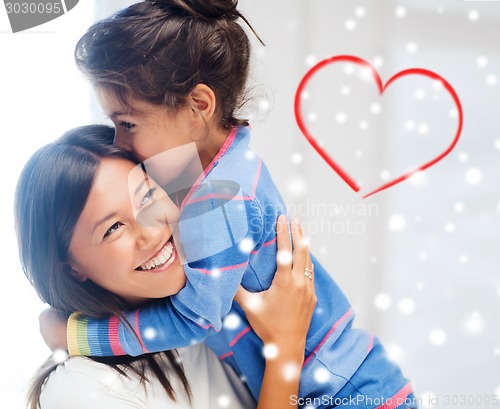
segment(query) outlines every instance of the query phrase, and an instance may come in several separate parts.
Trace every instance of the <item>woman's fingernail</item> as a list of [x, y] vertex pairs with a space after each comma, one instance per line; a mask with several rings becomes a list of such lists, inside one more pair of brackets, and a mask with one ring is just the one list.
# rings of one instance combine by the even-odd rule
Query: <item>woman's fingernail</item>
[[278, 222], [280, 223], [284, 223], [286, 219], [286, 216], [283, 214], [281, 214], [278, 218]]

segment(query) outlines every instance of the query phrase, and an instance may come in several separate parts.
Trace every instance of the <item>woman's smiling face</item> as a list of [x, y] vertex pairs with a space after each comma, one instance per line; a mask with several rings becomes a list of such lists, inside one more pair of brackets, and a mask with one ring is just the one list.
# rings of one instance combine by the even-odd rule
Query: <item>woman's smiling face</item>
[[185, 286], [186, 278], [172, 235], [179, 213], [177, 208], [163, 190], [136, 165], [128, 160], [115, 158], [107, 158], [102, 160], [96, 173], [93, 185], [84, 208], [76, 225], [69, 249], [72, 269], [76, 278], [81, 281], [89, 279], [96, 284], [121, 297], [133, 306], [146, 302], [152, 299], [161, 298], [175, 294]]

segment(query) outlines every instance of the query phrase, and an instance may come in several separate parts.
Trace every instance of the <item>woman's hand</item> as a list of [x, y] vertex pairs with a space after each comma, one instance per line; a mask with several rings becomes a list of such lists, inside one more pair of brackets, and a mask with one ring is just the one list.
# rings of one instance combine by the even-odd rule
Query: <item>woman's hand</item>
[[252, 328], [264, 343], [264, 355], [266, 359], [266, 367], [257, 409], [280, 408], [289, 408], [296, 407], [291, 401], [291, 395], [298, 395], [298, 390], [301, 368], [304, 360], [306, 337], [317, 301], [314, 288], [313, 266], [311, 262], [307, 243], [297, 219], [292, 220], [291, 226], [293, 245], [293, 256], [287, 221], [284, 216], [280, 216], [277, 223], [278, 265], [274, 279], [269, 289], [258, 293], [251, 293], [240, 287], [235, 300], [243, 309]]
[[53, 351], [60, 349], [67, 350], [67, 339], [66, 335], [67, 327], [67, 320], [62, 318], [56, 309], [49, 308], [41, 312], [39, 318], [40, 332], [47, 346]]

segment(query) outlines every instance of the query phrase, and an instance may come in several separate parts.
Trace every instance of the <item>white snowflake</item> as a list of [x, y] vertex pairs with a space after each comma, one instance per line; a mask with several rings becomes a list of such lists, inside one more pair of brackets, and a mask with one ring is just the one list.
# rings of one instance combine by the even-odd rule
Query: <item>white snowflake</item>
[[485, 67], [488, 63], [488, 62], [487, 58], [483, 56], [479, 56], [476, 61], [477, 65], [481, 68]]
[[486, 77], [486, 81], [487, 85], [488, 85], [492, 86], [497, 84], [498, 80], [496, 75], [492, 74], [491, 74]]
[[312, 112], [307, 115], [308, 120], [312, 122], [316, 121], [318, 117], [317, 113], [313, 112]]
[[144, 338], [148, 340], [152, 340], [156, 338], [157, 334], [156, 330], [154, 328], [150, 327], [149, 327], [145, 329], [143, 333]]
[[239, 327], [241, 323], [241, 319], [238, 315], [234, 313], [229, 313], [223, 320], [223, 327], [227, 329], [233, 330], [238, 328]]
[[400, 6], [395, 9], [395, 15], [400, 18], [405, 17], [407, 13], [406, 9], [404, 7]]
[[352, 31], [356, 29], [357, 24], [355, 20], [351, 19], [350, 19], [345, 22], [345, 27], [348, 31]]
[[418, 131], [420, 134], [424, 134], [424, 135], [428, 133], [429, 131], [429, 126], [425, 123], [420, 123], [418, 127]]
[[459, 257], [459, 261], [461, 264], [465, 264], [468, 260], [468, 259], [467, 255], [462, 255]]
[[404, 229], [406, 225], [406, 220], [402, 215], [396, 214], [392, 216], [391, 216], [389, 220], [388, 226], [389, 230], [394, 231], [400, 231]]
[[301, 92], [301, 99], [308, 100], [310, 97], [310, 93], [307, 91], [305, 90]]
[[429, 336], [429, 340], [433, 346], [441, 346], [445, 344], [446, 340], [446, 334], [444, 330], [440, 329], [435, 329], [430, 332]]
[[468, 316], [467, 316], [464, 322], [464, 328], [466, 332], [470, 335], [474, 336], [480, 334], [482, 331], [484, 326], [483, 319], [481, 315], [478, 311], [475, 311]]
[[460, 213], [461, 213], [465, 210], [465, 206], [462, 202], [458, 202], [454, 204], [454, 208], [455, 212]]
[[411, 177], [407, 180], [413, 185], [419, 187], [425, 186], [427, 181], [427, 176], [424, 172], [418, 171], [411, 175]]
[[380, 172], [380, 178], [383, 180], [385, 180], [389, 179], [390, 175], [390, 172], [386, 170], [384, 170]]
[[447, 223], [446, 223], [444, 228], [445, 232], [450, 234], [454, 232], [455, 230], [455, 225], [453, 223], [449, 222]]
[[308, 66], [312, 66], [316, 64], [317, 60], [315, 56], [313, 55], [308, 55], [305, 60], [305, 61]]
[[360, 6], [355, 9], [355, 15], [358, 17], [362, 17], [364, 16], [366, 11], [363, 7]]
[[359, 128], [362, 130], [364, 130], [368, 129], [369, 125], [367, 121], [361, 121], [359, 124]]
[[284, 250], [280, 250], [277, 254], [277, 261], [279, 265], [288, 265], [292, 260], [292, 254], [290, 251]]
[[407, 120], [405, 123], [405, 128], [410, 131], [415, 129], [415, 122], [411, 120]]
[[411, 53], [415, 53], [416, 52], [418, 48], [416, 43], [414, 42], [409, 42], [408, 44], [407, 42], [406, 48], [407, 52]]
[[68, 352], [62, 349], [57, 349], [53, 351], [52, 358], [55, 362], [60, 363], [64, 362], [65, 361], [69, 358]]
[[406, 355], [404, 349], [399, 345], [394, 343], [390, 343], [386, 345], [387, 354], [392, 361], [399, 363], [402, 363], [405, 359]]
[[346, 122], [347, 120], [347, 116], [344, 112], [340, 112], [336, 115], [335, 119], [337, 123], [342, 124]]
[[291, 194], [298, 195], [305, 193], [307, 186], [307, 184], [303, 178], [298, 177], [289, 181], [288, 185], [288, 189]]
[[462, 153], [458, 154], [458, 160], [463, 163], [467, 161], [468, 159], [468, 154], [464, 152], [460, 152]]
[[314, 373], [314, 377], [315, 381], [322, 384], [322, 383], [326, 383], [330, 379], [330, 375], [329, 371], [325, 368], [318, 368]]
[[426, 97], [426, 93], [424, 89], [420, 88], [415, 91], [414, 95], [417, 100], [422, 100]]
[[287, 381], [291, 381], [299, 377], [300, 375], [300, 370], [301, 368], [296, 364], [291, 362], [283, 365], [282, 372], [283, 378]]
[[266, 99], [260, 99], [258, 103], [258, 107], [260, 112], [263, 113], [265, 113], [269, 111], [270, 106], [270, 102]]
[[250, 238], [245, 238], [241, 240], [239, 244], [239, 248], [241, 252], [248, 254], [252, 251], [255, 246], [255, 245], [254, 241]]
[[375, 56], [373, 59], [373, 65], [378, 68], [384, 65], [384, 59], [380, 56]]
[[303, 159], [303, 158], [302, 154], [298, 153], [294, 153], [293, 155], [292, 153], [291, 159], [292, 163], [297, 164], [298, 164], [302, 163]]
[[250, 150], [247, 150], [245, 153], [245, 158], [248, 160], [253, 160], [255, 157], [256, 156], [254, 152]]
[[474, 22], [478, 20], [480, 16], [479, 12], [476, 10], [471, 10], [470, 12], [469, 10], [468, 16], [469, 20]]
[[380, 113], [382, 108], [380, 104], [376, 103], [373, 103], [370, 107], [370, 111], [374, 114], [378, 114]]
[[399, 302], [398, 308], [399, 307], [400, 312], [405, 315], [409, 315], [413, 313], [415, 311], [416, 305], [414, 300], [408, 297], [403, 299]]
[[230, 398], [226, 395], [220, 395], [217, 400], [217, 404], [222, 408], [226, 408], [230, 407], [231, 402]]
[[348, 95], [352, 92], [351, 91], [350, 87], [346, 86], [343, 86], [341, 89], [341, 93], [344, 95]]
[[390, 296], [386, 293], [380, 293], [375, 296], [374, 303], [376, 305], [374, 306], [380, 310], [387, 310], [391, 305], [392, 301]]
[[470, 168], [465, 175], [466, 182], [472, 185], [476, 185], [480, 183], [482, 179], [482, 173], [479, 169], [475, 168]]
[[263, 347], [263, 354], [266, 359], [274, 359], [278, 356], [279, 352], [279, 348], [274, 344], [270, 343]]

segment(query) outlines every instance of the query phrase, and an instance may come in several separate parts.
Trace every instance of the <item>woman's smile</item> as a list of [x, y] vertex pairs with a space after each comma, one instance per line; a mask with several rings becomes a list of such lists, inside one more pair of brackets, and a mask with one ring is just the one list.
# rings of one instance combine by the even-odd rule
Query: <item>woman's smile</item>
[[167, 269], [176, 261], [177, 257], [177, 253], [171, 237], [169, 239], [160, 250], [155, 253], [150, 259], [139, 266], [136, 270], [143, 271], [145, 270], [154, 272], [155, 271], [163, 270]]

